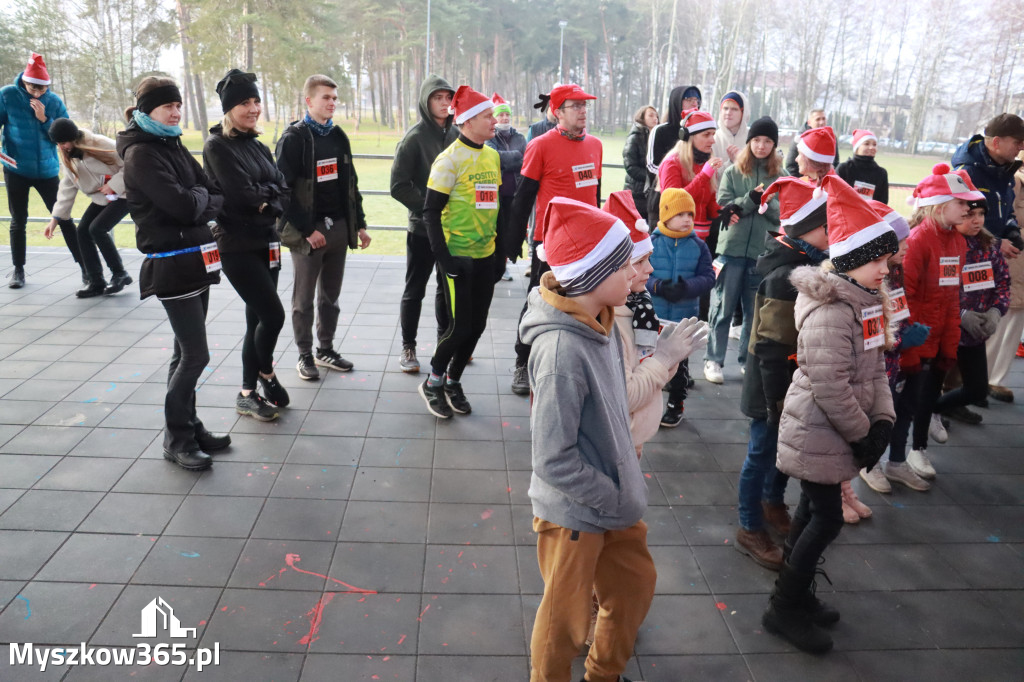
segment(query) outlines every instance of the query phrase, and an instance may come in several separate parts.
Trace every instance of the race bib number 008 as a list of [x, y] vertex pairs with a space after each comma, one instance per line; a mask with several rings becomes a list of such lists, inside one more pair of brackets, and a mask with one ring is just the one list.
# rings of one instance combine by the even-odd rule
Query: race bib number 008
[[995, 287], [993, 269], [991, 261], [986, 261], [963, 266], [962, 277], [963, 291], [968, 292], [978, 290], [991, 289]]
[[572, 166], [572, 170], [575, 182], [575, 187], [580, 188], [597, 185], [598, 181], [595, 170], [595, 163], [589, 163]]

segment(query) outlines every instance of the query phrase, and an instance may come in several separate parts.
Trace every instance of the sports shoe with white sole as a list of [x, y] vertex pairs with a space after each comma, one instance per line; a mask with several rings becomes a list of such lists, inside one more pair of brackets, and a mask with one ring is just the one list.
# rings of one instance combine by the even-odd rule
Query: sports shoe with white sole
[[919, 450], [911, 450], [907, 457], [907, 463], [913, 469], [916, 474], [925, 479], [934, 479], [937, 474], [926, 454], [925, 449]]
[[882, 471], [882, 466], [879, 462], [869, 473], [865, 468], [861, 468], [859, 475], [871, 489], [879, 493], [884, 494], [891, 493], [892, 489], [888, 479]]
[[884, 466], [884, 475], [890, 481], [899, 483], [913, 490], [920, 491], [926, 491], [930, 489], [931, 484], [919, 476], [912, 470], [908, 463], [897, 463], [887, 462]]
[[929, 427], [929, 436], [936, 442], [941, 444], [947, 442], [948, 438], [948, 433], [945, 427], [942, 423], [940, 414], [932, 414], [931, 417]]
[[724, 378], [721, 365], [716, 362], [707, 359], [704, 363], [704, 375], [706, 380], [711, 383], [720, 385], [724, 383]]

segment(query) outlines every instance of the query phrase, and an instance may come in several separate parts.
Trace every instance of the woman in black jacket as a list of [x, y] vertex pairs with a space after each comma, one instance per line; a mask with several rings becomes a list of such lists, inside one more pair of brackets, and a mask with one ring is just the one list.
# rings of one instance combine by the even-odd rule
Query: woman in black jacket
[[137, 104], [125, 111], [129, 128], [117, 135], [117, 151], [124, 160], [124, 179], [129, 209], [136, 226], [137, 247], [146, 255], [140, 271], [140, 292], [143, 299], [156, 294], [166, 310], [175, 338], [170, 366], [165, 404], [164, 457], [188, 470], [202, 470], [211, 467], [209, 452], [228, 447], [231, 437], [209, 434], [195, 412], [195, 387], [209, 359], [205, 322], [209, 301], [209, 285], [219, 283], [220, 257], [208, 223], [215, 218], [222, 205], [221, 193], [181, 142], [178, 124], [181, 117], [182, 97], [176, 84], [170, 78], [146, 77], [136, 90]]
[[646, 200], [644, 191], [649, 179], [649, 173], [647, 169], [646, 157], [650, 132], [659, 122], [659, 118], [656, 108], [650, 105], [646, 105], [637, 111], [633, 119], [632, 127], [628, 135], [623, 151], [623, 157], [626, 176], [624, 187], [632, 193], [637, 209], [642, 215], [646, 216]]
[[[289, 395], [276, 378], [273, 365], [274, 350], [285, 319], [285, 312], [276, 290], [281, 266], [280, 238], [275, 227], [276, 218], [282, 214], [285, 182], [267, 147], [256, 138], [262, 132], [257, 126], [261, 110], [261, 102], [255, 74], [233, 69], [216, 85], [224, 114], [223, 122], [212, 128], [204, 146], [204, 165], [224, 193], [224, 203], [213, 229], [221, 255], [224, 273], [246, 305], [246, 330], [242, 347], [242, 386], [236, 400], [236, 412], [264, 422], [278, 418], [278, 408], [288, 406]], [[263, 388], [264, 396], [257, 392], [257, 380]]]
[[835, 170], [838, 175], [859, 193], [884, 204], [888, 204], [889, 186], [887, 171], [876, 162], [875, 158], [877, 151], [877, 139], [871, 131], [865, 130], [853, 130], [853, 154], [852, 158], [840, 164]]

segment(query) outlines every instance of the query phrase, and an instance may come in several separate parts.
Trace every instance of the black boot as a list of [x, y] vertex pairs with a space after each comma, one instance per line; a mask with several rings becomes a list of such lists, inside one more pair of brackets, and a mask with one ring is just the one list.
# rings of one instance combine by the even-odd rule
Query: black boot
[[174, 453], [164, 450], [163, 453], [164, 458], [187, 470], [194, 471], [209, 469], [212, 464], [212, 459], [209, 455], [199, 451], [183, 452]]
[[210, 453], [225, 449], [230, 446], [231, 442], [230, 434], [216, 435], [208, 431], [204, 426], [200, 426], [196, 431], [195, 438], [201, 450], [206, 453]]
[[16, 266], [9, 277], [10, 281], [8, 286], [12, 289], [19, 289], [25, 286], [25, 275], [23, 266]]
[[766, 630], [784, 639], [801, 650], [811, 653], [824, 653], [832, 649], [833, 643], [830, 635], [813, 621], [805, 606], [805, 598], [814, 577], [814, 572], [798, 572], [788, 562], [783, 565], [771, 596], [769, 606], [762, 618], [762, 623]]
[[125, 288], [125, 286], [130, 285], [133, 281], [130, 275], [125, 272], [112, 275], [110, 283], [104, 290], [104, 295], [111, 295], [119, 292]]
[[[816, 597], [816, 576], [820, 574], [830, 585], [832, 584], [827, 574], [820, 565], [824, 563], [824, 557], [820, 557], [819, 562], [819, 566], [816, 570], [810, 585], [804, 595], [802, 602], [803, 607], [814, 623], [819, 626], [832, 626], [840, 620], [840, 613], [836, 608], [824, 602]], [[792, 548], [788, 538], [783, 544], [783, 562], [787, 565]]]
[[88, 282], [84, 288], [76, 292], [76, 298], [89, 298], [99, 296], [103, 294], [106, 287], [106, 283], [101, 276]]

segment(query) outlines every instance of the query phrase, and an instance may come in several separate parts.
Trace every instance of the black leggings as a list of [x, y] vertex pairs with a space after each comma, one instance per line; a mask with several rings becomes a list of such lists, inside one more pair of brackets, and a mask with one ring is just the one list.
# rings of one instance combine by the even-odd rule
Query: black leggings
[[[539, 285], [540, 280], [543, 274], [550, 271], [550, 266], [546, 261], [540, 260], [535, 249], [531, 255], [531, 273], [528, 287], [527, 294]], [[515, 347], [516, 357], [516, 366], [526, 366], [530, 356], [531, 346], [522, 341], [518, 331], [518, 323]], [[520, 324], [528, 308], [528, 295], [527, 300], [524, 304], [519, 319]]]
[[788, 562], [798, 572], [813, 573], [818, 565], [818, 561], [830, 543], [837, 538], [843, 526], [841, 484], [821, 484], [800, 480], [801, 494], [786, 543], [789, 548]]
[[169, 368], [165, 408], [165, 425], [164, 448], [169, 453], [193, 452], [200, 449], [194, 436], [203, 428], [197, 416], [195, 404], [195, 389], [199, 378], [210, 361], [205, 324], [209, 303], [209, 290], [205, 289], [201, 294], [186, 298], [162, 301], [174, 334], [173, 352]]
[[[29, 190], [36, 189], [48, 212], [52, 211], [59, 190], [59, 177], [38, 179], [28, 178], [10, 170], [5, 167], [4, 172], [5, 187], [11, 219], [10, 226], [10, 243], [13, 265], [17, 267], [25, 266], [26, 259], [26, 228], [28, 216]], [[57, 221], [64, 240], [76, 263], [81, 263], [78, 241], [74, 222], [70, 220]]]
[[97, 248], [113, 275], [126, 275], [120, 255], [110, 234], [114, 227], [129, 213], [128, 202], [124, 199], [119, 199], [104, 205], [90, 203], [81, 217], [77, 229], [77, 237], [83, 265], [92, 282], [103, 281], [102, 265], [97, 254]]
[[437, 269], [438, 288], [443, 292], [447, 306], [446, 315], [449, 320], [448, 326], [441, 335], [431, 361], [432, 373], [439, 375], [447, 373], [450, 380], [459, 381], [480, 337], [485, 329], [494, 287], [494, 264], [495, 254], [487, 257], [473, 260], [470, 271], [453, 278], [448, 276], [439, 262]]
[[269, 268], [269, 248], [253, 251], [221, 253], [223, 272], [245, 304], [246, 328], [242, 348], [242, 390], [255, 390], [257, 383], [257, 373], [262, 372], [265, 376], [274, 372], [273, 363], [275, 347], [285, 321], [285, 312], [277, 292], [280, 267]]
[[958, 363], [963, 385], [940, 396], [935, 405], [935, 412], [942, 413], [953, 408], [976, 403], [987, 396], [988, 386], [988, 369], [986, 347], [984, 343], [975, 346], [958, 346]]
[[946, 374], [946, 370], [939, 370], [934, 366], [935, 360], [923, 360], [920, 371], [906, 376], [902, 392], [899, 395], [895, 405], [896, 418], [890, 443], [889, 462], [900, 463], [906, 461], [906, 442], [913, 423], [912, 449], [918, 450], [925, 449], [928, 443], [928, 433], [931, 417], [936, 408], [936, 404]]
[[677, 371], [667, 384], [668, 396], [669, 401], [677, 405], [682, 403], [687, 398], [688, 392], [688, 384], [690, 379], [690, 375], [688, 363], [688, 358], [684, 358], [679, 364]]

